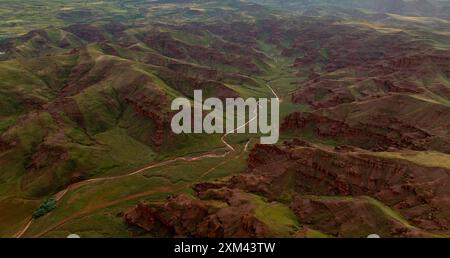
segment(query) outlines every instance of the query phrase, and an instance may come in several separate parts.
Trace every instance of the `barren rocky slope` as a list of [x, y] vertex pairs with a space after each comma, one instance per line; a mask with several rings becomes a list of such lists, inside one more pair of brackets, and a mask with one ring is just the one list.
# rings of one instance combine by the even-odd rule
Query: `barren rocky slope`
[[[10, 3], [0, 13], [5, 19], [0, 28], [0, 208], [5, 211], [0, 217], [0, 236], [10, 236], [28, 226], [23, 236], [61, 236], [74, 231], [90, 236], [127, 236], [132, 235], [206, 237], [364, 237], [372, 233], [397, 237], [449, 236], [450, 102], [450, 27], [447, 1], [271, 1], [234, 1], [110, 1], [98, 3], [102, 8], [85, 3], [57, 1], [40, 13], [53, 23], [45, 27], [31, 14], [18, 23], [11, 16], [27, 3]], [[231, 153], [223, 144], [222, 135], [174, 135], [170, 129], [172, 99], [182, 96], [192, 98], [194, 89], [202, 89], [206, 97], [268, 97], [273, 95], [267, 84], [281, 97], [281, 141], [276, 146], [255, 145], [256, 135], [231, 136], [226, 140], [237, 149]], [[62, 193], [55, 209], [27, 224], [35, 211]], [[93, 179], [110, 177], [115, 179], [94, 183], [69, 191], [71, 185]], [[138, 169], [173, 160], [178, 161], [134, 175]], [[216, 157], [196, 160], [197, 156]]]
[[[349, 147], [341, 146], [334, 149], [324, 149], [298, 140], [294, 140], [281, 146], [273, 146], [257, 145], [249, 155], [247, 170], [225, 182], [197, 184], [194, 188], [197, 199], [183, 195], [170, 197], [164, 205], [140, 204], [125, 215], [126, 222], [149, 231], [160, 230], [175, 236], [218, 237], [264, 237], [274, 232], [270, 224], [264, 224], [258, 217], [257, 210], [260, 204], [254, 200], [254, 194], [264, 197], [265, 205], [283, 204], [290, 208], [302, 227], [294, 227], [283, 233], [294, 236], [306, 228], [310, 230], [318, 230], [328, 235], [344, 237], [363, 237], [375, 231], [386, 237], [428, 237], [441, 234], [448, 234], [449, 222], [449, 193], [450, 175], [446, 169], [419, 166], [410, 162], [376, 157], [368, 153]], [[227, 222], [231, 217], [239, 221]]]

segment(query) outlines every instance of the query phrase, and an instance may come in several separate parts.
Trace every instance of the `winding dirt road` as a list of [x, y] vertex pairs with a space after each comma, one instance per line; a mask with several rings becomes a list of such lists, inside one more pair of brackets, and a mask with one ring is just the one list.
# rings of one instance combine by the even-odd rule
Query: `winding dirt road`
[[[139, 174], [144, 172], [150, 169], [167, 165], [180, 161], [190, 162], [210, 158], [223, 158], [236, 151], [234, 147], [225, 140], [227, 136], [246, 126], [251, 122], [258, 118], [257, 107], [252, 112], [256, 115], [244, 124], [237, 128], [228, 132], [221, 137], [222, 143], [226, 146], [228, 150], [222, 154], [209, 153], [195, 157], [180, 157], [158, 163], [154, 163], [142, 168], [124, 175], [117, 176], [113, 176], [89, 179], [76, 183], [70, 185], [60, 192], [56, 193], [54, 197], [56, 201], [59, 201], [69, 192], [83, 186], [100, 182], [110, 181], [124, 178]], [[27, 231], [33, 223], [33, 218], [30, 219], [23, 229], [22, 229], [13, 236], [15, 238], [21, 238]], [[62, 221], [55, 226], [54, 226], [44, 232], [48, 232], [57, 227], [63, 224], [67, 221], [80, 214], [76, 213]], [[274, 90], [270, 85], [270, 81], [266, 82], [266, 86], [274, 95], [278, 102], [280, 102], [280, 99]], [[205, 172], [202, 176], [207, 174], [218, 167], [225, 163], [223, 162], [218, 165]], [[247, 151], [249, 144], [251, 140], [249, 140], [244, 147], [243, 152]], [[39, 236], [45, 235], [42, 232]], [[131, 198], [134, 196], [130, 196], [126, 198]], [[85, 212], [81, 212], [82, 215]], [[116, 200], [116, 202], [120, 200]]]

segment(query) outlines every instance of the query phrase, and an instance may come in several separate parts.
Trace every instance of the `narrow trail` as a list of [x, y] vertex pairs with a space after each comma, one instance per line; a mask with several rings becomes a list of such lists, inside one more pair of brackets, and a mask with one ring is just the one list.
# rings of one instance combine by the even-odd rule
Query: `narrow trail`
[[[227, 136], [246, 126], [253, 121], [258, 118], [258, 108], [254, 108], [253, 112], [255, 116], [239, 127], [224, 134], [221, 138], [221, 142], [226, 146], [228, 150], [222, 154], [209, 153], [194, 157], [180, 157], [158, 163], [154, 163], [147, 166], [124, 175], [103, 177], [90, 179], [69, 185], [64, 189], [54, 195], [55, 200], [58, 202], [68, 193], [83, 186], [103, 182], [126, 178], [132, 176], [142, 173], [150, 169], [168, 165], [180, 161], [190, 162], [210, 158], [223, 158], [236, 151], [232, 145], [226, 141]], [[33, 223], [33, 218], [30, 219], [23, 229], [22, 229], [13, 236], [15, 238], [21, 238], [27, 231]], [[280, 99], [275, 91], [270, 85], [271, 81], [267, 81], [266, 86], [272, 93], [279, 103]], [[72, 218], [80, 214], [76, 213], [62, 221], [57, 226], [45, 231], [48, 232], [63, 224]], [[206, 175], [221, 165], [222, 165], [226, 162], [223, 162], [218, 165], [205, 172], [202, 176]], [[251, 140], [249, 140], [244, 147], [243, 152], [247, 151], [249, 144]], [[140, 194], [130, 196], [121, 199], [132, 198], [134, 196], [140, 196]], [[114, 201], [115, 204], [122, 199]], [[38, 237], [44, 235], [39, 233]]]
[[[256, 115], [247, 122], [239, 127], [232, 130], [223, 135], [221, 138], [222, 143], [224, 143], [227, 147], [229, 149], [234, 152], [235, 152], [234, 146], [233, 148], [226, 140], [226, 138], [228, 135], [238, 131], [240, 129], [246, 126], [256, 119], [258, 118], [258, 107], [256, 107], [253, 111], [253, 113]], [[258, 105], [259, 107], [259, 102]], [[247, 145], [246, 146], [247, 148]]]
[[[222, 143], [229, 149], [234, 152], [236, 150], [225, 140], [228, 135], [233, 133], [246, 126], [253, 121], [258, 118], [258, 107], [256, 107], [253, 111], [253, 113], [256, 115], [247, 122], [239, 127], [232, 130], [223, 135], [221, 139]], [[275, 97], [279, 104], [281, 101], [279, 97], [272, 87], [270, 85], [271, 81], [267, 81], [266, 83], [266, 87], [270, 90]], [[247, 142], [246, 148], [248, 147], [248, 143]], [[258, 105], [259, 106], [260, 106], [259, 102]]]
[[28, 229], [31, 225], [32, 223], [32, 219], [30, 219], [23, 229], [15, 234], [13, 238], [20, 238]]
[[270, 85], [271, 81], [267, 81], [266, 84], [266, 85], [271, 91], [273, 95], [274, 95], [278, 102], [281, 102], [281, 100], [279, 96], [278, 95]]
[[35, 237], [41, 237], [55, 229], [65, 224], [71, 220], [90, 214], [98, 210], [110, 207], [119, 204], [123, 202], [141, 198], [157, 193], [168, 192], [175, 192], [185, 187], [184, 185], [176, 187], [160, 187], [147, 191], [134, 194], [120, 198], [116, 200], [100, 204], [74, 213], [53, 225], [47, 228], [43, 231], [35, 235]]
[[73, 184], [69, 186], [65, 189], [59, 192], [55, 195], [55, 199], [58, 201], [62, 199], [69, 191], [74, 190], [82, 186], [106, 181], [110, 181], [130, 177], [135, 175], [140, 174], [150, 169], [159, 167], [171, 164], [179, 161], [183, 161], [190, 162], [210, 158], [223, 158], [230, 154], [230, 150], [222, 154], [210, 154], [212, 153], [202, 155], [197, 157], [180, 157], [158, 163], [152, 164], [138, 170], [123, 175], [97, 178], [86, 180]]
[[[110, 181], [130, 177], [144, 172], [150, 169], [167, 165], [180, 161], [184, 161], [189, 162], [200, 160], [208, 158], [222, 158], [228, 156], [230, 153], [235, 151], [233, 147], [233, 151], [228, 151], [222, 154], [212, 154], [210, 153], [195, 157], [181, 157], [153, 164], [127, 174], [118, 176], [114, 176], [98, 178], [90, 179], [86, 180], [70, 185], [63, 190], [55, 194], [54, 197], [56, 201], [60, 201], [65, 195], [71, 191], [87, 185], [93, 184], [101, 182]], [[15, 234], [14, 238], [20, 238], [24, 235], [31, 225], [33, 221], [32, 217], [22, 230]]]

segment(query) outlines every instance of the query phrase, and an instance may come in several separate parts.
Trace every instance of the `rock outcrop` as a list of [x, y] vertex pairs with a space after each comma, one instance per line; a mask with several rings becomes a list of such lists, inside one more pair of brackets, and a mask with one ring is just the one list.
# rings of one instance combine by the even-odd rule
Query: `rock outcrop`
[[141, 203], [126, 213], [124, 217], [127, 224], [138, 227], [153, 234], [160, 235], [183, 237], [206, 237], [210, 238], [237, 237], [266, 237], [270, 236], [270, 232], [269, 227], [260, 221], [255, 215], [255, 206], [253, 203], [252, 196], [235, 189], [208, 187], [198, 187], [203, 189], [197, 192], [198, 199], [192, 197], [185, 194], [172, 196], [168, 198], [167, 202], [161, 205]]
[[162, 228], [173, 236], [220, 237], [259, 237], [271, 235], [270, 226], [263, 223], [253, 216], [254, 210], [249, 193], [262, 196], [269, 201], [274, 201], [288, 205], [296, 216], [300, 225], [317, 230], [329, 235], [338, 236], [364, 237], [373, 232], [378, 232], [384, 236], [395, 237], [429, 237], [435, 234], [448, 233], [450, 226], [449, 215], [450, 175], [448, 170], [441, 168], [428, 168], [408, 162], [369, 155], [350, 147], [341, 146], [334, 150], [318, 148], [296, 139], [281, 146], [256, 145], [249, 155], [247, 170], [223, 183], [202, 183], [195, 186], [196, 197], [183, 195], [170, 197], [165, 204], [140, 204], [126, 213], [125, 218], [128, 224], [153, 232]]

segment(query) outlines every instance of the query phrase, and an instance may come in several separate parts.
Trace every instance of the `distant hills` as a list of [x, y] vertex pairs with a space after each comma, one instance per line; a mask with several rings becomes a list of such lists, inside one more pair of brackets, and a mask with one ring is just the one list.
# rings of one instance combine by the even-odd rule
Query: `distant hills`
[[341, 0], [337, 1], [329, 0], [301, 0], [297, 1], [273, 0], [254, 0], [253, 2], [263, 3], [286, 8], [296, 8], [300, 11], [305, 8], [316, 7], [335, 7], [347, 9], [364, 9], [370, 11], [384, 13], [390, 13], [414, 16], [430, 16], [449, 19], [450, 1], [413, 0]]
[[[69, 234], [78, 234], [82, 237], [363, 237], [376, 233], [384, 237], [450, 237], [450, 216], [450, 42], [449, 1], [386, 1], [382, 0], [300, 1], [251, 0], [183, 1], [85, 1], [78, 0], [32, 1], [4, 0], [0, 12], [0, 194], [0, 237], [65, 237]], [[280, 96], [281, 139], [276, 145], [258, 145], [259, 134], [227, 135], [217, 134], [175, 135], [170, 128], [172, 100], [178, 97], [192, 99], [194, 90], [202, 89], [205, 97], [229, 98], [274, 97], [268, 85]]]

